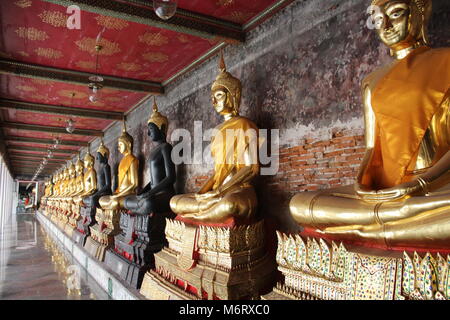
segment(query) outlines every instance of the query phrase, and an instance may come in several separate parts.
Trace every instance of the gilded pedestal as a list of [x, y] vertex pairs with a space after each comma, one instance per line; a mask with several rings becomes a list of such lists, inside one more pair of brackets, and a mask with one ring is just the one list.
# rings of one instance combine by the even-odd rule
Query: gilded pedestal
[[288, 235], [278, 232], [278, 247], [276, 259], [279, 271], [284, 275], [284, 280], [277, 283], [272, 292], [261, 297], [266, 300], [284, 300], [288, 299], [311, 300], [401, 300], [409, 299], [416, 300], [444, 300], [450, 297], [449, 265], [450, 261], [450, 255], [423, 253], [424, 254], [375, 250], [368, 248], [354, 248], [347, 250], [342, 243], [328, 242], [319, 238], [303, 238], [298, 235]]
[[81, 206], [75, 203], [71, 203], [71, 212], [68, 217], [68, 221], [65, 227], [65, 232], [68, 236], [72, 238], [73, 236], [74, 230], [76, 229], [78, 221], [81, 219]]
[[120, 231], [119, 222], [120, 210], [100, 209], [97, 208], [96, 213], [96, 218], [97, 224], [90, 227], [90, 235], [87, 239], [85, 245], [86, 250], [93, 256], [100, 261], [104, 261], [106, 250], [114, 246], [114, 238]]
[[95, 217], [96, 211], [96, 207], [86, 207], [82, 206], [80, 209], [80, 219], [77, 220], [77, 224], [75, 229], [73, 232], [72, 238], [74, 241], [82, 246], [84, 246], [87, 238], [90, 234], [90, 227], [94, 226], [96, 222]]
[[149, 299], [218, 299], [222, 300], [239, 299], [249, 299], [257, 297], [272, 283], [274, 265], [267, 253], [264, 243], [264, 221], [249, 225], [233, 227], [211, 227], [190, 225], [180, 221], [167, 219], [166, 234], [168, 245], [155, 255], [155, 268], [146, 273], [140, 292]]

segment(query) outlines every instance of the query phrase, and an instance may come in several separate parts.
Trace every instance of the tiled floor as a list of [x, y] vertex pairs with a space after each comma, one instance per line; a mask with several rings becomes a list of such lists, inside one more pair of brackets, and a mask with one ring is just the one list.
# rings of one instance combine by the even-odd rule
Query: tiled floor
[[[81, 288], [78, 294], [70, 293], [63, 281], [67, 278], [52, 260], [52, 253], [45, 244], [45, 235], [37, 220], [33, 214], [18, 214], [13, 217], [13, 226], [4, 230], [5, 234], [2, 240], [8, 242], [7, 250], [10, 250], [9, 258], [7, 262], [0, 265], [1, 270], [0, 287], [0, 299], [5, 300], [73, 300], [108, 299], [108, 295], [98, 287], [94, 281], [86, 278], [81, 279]], [[76, 264], [70, 256], [67, 259], [70, 264]]]

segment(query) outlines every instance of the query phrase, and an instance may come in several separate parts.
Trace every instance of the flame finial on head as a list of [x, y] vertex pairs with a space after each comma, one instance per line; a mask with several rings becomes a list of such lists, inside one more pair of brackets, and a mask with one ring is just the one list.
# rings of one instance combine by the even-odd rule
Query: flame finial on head
[[148, 123], [154, 123], [166, 136], [167, 132], [168, 126], [168, 121], [167, 117], [163, 115], [158, 111], [158, 107], [156, 103], [156, 98], [154, 97], [153, 105], [152, 110], [153, 108], [153, 112], [151, 116], [148, 121]]

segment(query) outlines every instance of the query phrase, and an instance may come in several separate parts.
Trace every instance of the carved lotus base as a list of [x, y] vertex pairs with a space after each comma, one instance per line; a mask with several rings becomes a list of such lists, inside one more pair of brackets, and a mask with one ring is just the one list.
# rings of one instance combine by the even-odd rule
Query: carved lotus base
[[122, 212], [120, 219], [120, 227], [122, 232], [115, 237], [114, 243], [114, 248], [109, 249], [106, 254], [105, 263], [125, 281], [134, 288], [140, 289], [144, 275], [149, 269], [154, 267], [154, 259], [153, 254], [161, 250], [167, 242], [165, 238], [164, 230], [166, 223], [165, 217], [172, 216], [172, 213], [152, 213], [145, 215], [137, 215], [132, 213]]
[[261, 297], [266, 300], [283, 300], [287, 299], [310, 300], [324, 299], [329, 300], [390, 300], [421, 299], [427, 300], [440, 299], [446, 299], [450, 297], [449, 281], [450, 263], [450, 255], [445, 257], [438, 253], [434, 256], [429, 253], [424, 254], [388, 251], [366, 248], [354, 248], [347, 250], [342, 243], [338, 244], [334, 242], [329, 243], [320, 238], [309, 238], [305, 239], [298, 235], [292, 236], [277, 232], [278, 238], [277, 262], [279, 271], [283, 274], [285, 280], [278, 282], [272, 292]]
[[100, 261], [104, 261], [106, 250], [114, 246], [114, 237], [120, 233], [119, 222], [120, 210], [114, 210], [96, 209], [96, 219], [98, 223], [90, 227], [89, 226], [90, 234], [89, 238], [87, 238], [85, 247], [89, 242], [89, 247], [88, 252]]
[[150, 299], [219, 299], [224, 300], [249, 299], [258, 297], [272, 283], [275, 265], [268, 256], [264, 241], [264, 221], [249, 225], [234, 227], [199, 227], [186, 224], [180, 221], [167, 219], [165, 234], [169, 244], [159, 252], [155, 254], [155, 268], [145, 274], [140, 293]]

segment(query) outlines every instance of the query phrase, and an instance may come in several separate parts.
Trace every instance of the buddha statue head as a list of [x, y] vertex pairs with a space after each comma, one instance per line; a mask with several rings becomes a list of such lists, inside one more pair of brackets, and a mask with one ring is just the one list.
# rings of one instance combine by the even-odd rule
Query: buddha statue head
[[226, 66], [223, 57], [223, 53], [221, 52], [219, 63], [219, 68], [220, 72], [216, 79], [213, 83], [211, 88], [211, 92], [212, 102], [215, 109], [220, 115], [238, 115], [241, 99], [241, 94], [242, 86], [240, 80], [234, 77], [228, 72], [226, 70]]
[[76, 177], [77, 176], [81, 176], [83, 174], [84, 166], [84, 165], [80, 158], [80, 154], [78, 157], [78, 159], [75, 164]]
[[68, 178], [71, 179], [75, 178], [76, 174], [75, 165], [72, 163], [70, 163], [70, 166], [68, 168]]
[[87, 152], [84, 158], [84, 167], [89, 169], [93, 167], [95, 159], [94, 158], [89, 152]]
[[428, 43], [427, 34], [427, 26], [432, 10], [432, 4], [431, 0], [373, 0], [371, 5], [378, 6], [380, 10], [374, 14], [373, 18], [377, 23], [377, 33], [383, 43], [389, 47], [393, 52], [411, 47], [425, 45]]
[[63, 179], [66, 180], [69, 178], [69, 169], [70, 168], [66, 167], [63, 172]]
[[148, 134], [151, 138], [154, 141], [158, 141], [164, 139], [167, 134], [168, 125], [168, 121], [167, 117], [163, 115], [158, 111], [158, 107], [156, 103], [156, 98], [154, 98], [153, 107], [153, 112], [151, 116], [148, 121]]
[[123, 124], [123, 128], [122, 135], [119, 137], [118, 142], [118, 148], [120, 153], [123, 154], [128, 154], [132, 152], [133, 148], [133, 138], [127, 133], [126, 128], [125, 121]]

